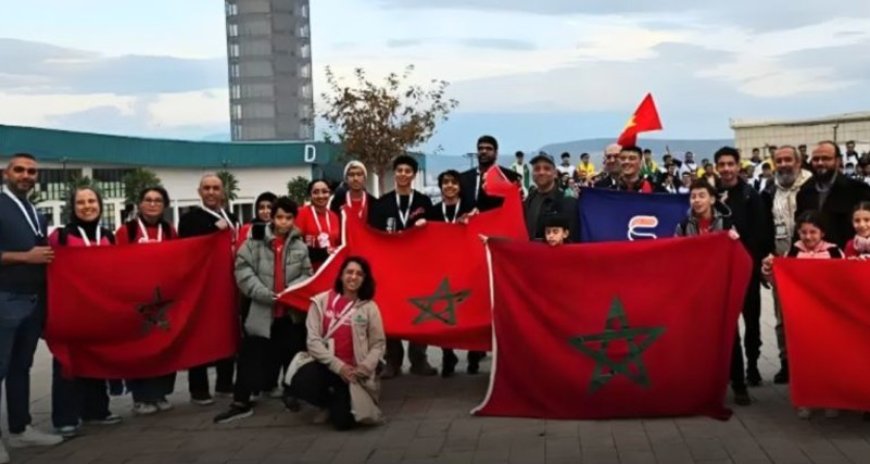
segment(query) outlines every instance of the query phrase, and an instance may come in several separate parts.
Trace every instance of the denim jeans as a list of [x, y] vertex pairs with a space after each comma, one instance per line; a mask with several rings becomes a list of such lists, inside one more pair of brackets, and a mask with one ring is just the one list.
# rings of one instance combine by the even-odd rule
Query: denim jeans
[[13, 433], [22, 433], [31, 422], [29, 410], [30, 396], [30, 371], [38, 342], [42, 332], [45, 310], [44, 296], [31, 294], [19, 294], [0, 292], [0, 386], [5, 382], [9, 431]]
[[106, 379], [74, 378], [64, 376], [59, 362], [54, 358], [53, 363], [52, 396], [52, 422], [55, 428], [60, 428], [66, 426], [78, 426], [81, 420], [99, 420], [104, 419], [110, 415], [109, 406], [109, 400]]

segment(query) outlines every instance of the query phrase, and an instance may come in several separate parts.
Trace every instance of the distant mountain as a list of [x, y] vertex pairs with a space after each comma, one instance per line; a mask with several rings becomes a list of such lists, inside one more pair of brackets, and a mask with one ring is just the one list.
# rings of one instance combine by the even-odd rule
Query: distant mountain
[[[676, 157], [681, 158], [686, 151], [693, 151], [696, 161], [700, 161], [705, 158], [712, 158], [713, 153], [724, 145], [734, 145], [734, 139], [648, 139], [640, 138], [639, 146], [645, 149], [649, 148], [653, 151], [655, 159], [660, 160], [668, 150]], [[572, 162], [577, 163], [580, 154], [586, 152], [590, 154], [594, 162], [598, 163], [602, 161], [604, 148], [614, 142], [612, 138], [596, 138], [550, 144], [539, 149], [557, 158], [564, 152], [569, 152], [572, 156]]]
[[227, 142], [231, 141], [230, 133], [213, 133], [215, 134], [210, 134], [200, 138], [201, 141], [216, 142]]

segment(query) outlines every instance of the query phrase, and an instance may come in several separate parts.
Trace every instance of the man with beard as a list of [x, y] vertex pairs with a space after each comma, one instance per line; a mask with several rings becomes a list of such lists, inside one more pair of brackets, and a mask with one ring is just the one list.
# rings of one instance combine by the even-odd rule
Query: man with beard
[[595, 188], [601, 188], [610, 189], [614, 187], [617, 183], [620, 171], [619, 156], [621, 150], [621, 146], [617, 144], [612, 144], [606, 147], [604, 155], [604, 162], [603, 175], [594, 185]]
[[[793, 146], [786, 145], [779, 148], [773, 157], [776, 168], [773, 182], [768, 182], [761, 195], [764, 202], [766, 211], [771, 211], [773, 229], [768, 232], [772, 235], [773, 254], [778, 257], [786, 256], [793, 243], [793, 233], [795, 226], [796, 198], [800, 189], [813, 176], [810, 172], [803, 169], [801, 155]], [[781, 363], [781, 368], [774, 378], [774, 384], [787, 384], [789, 380], [789, 373], [783, 321], [781, 307], [777, 293], [774, 288], [774, 306], [777, 323], [775, 328]]]
[[[500, 207], [503, 203], [503, 198], [488, 195], [484, 189], [483, 181], [485, 172], [496, 164], [498, 156], [498, 142], [493, 136], [483, 135], [478, 139], [477, 148], [478, 167], [462, 173], [460, 180], [461, 188], [462, 202], [467, 205], [475, 207], [478, 211], [482, 212]], [[510, 182], [515, 184], [521, 181], [520, 175], [513, 170], [498, 166], [505, 178]]]
[[730, 209], [732, 222], [736, 228], [743, 244], [753, 260], [753, 273], [746, 292], [743, 311], [745, 330], [744, 342], [747, 361], [745, 378], [743, 368], [743, 355], [741, 351], [739, 329], [735, 339], [734, 350], [732, 354], [731, 379], [737, 405], [749, 405], [751, 400], [746, 389], [746, 382], [751, 386], [760, 386], [762, 381], [758, 367], [761, 343], [760, 322], [761, 311], [760, 288], [761, 277], [760, 270], [761, 261], [768, 253], [770, 247], [769, 243], [770, 213], [765, 211], [764, 204], [758, 192], [739, 177], [741, 167], [739, 151], [732, 147], [723, 147], [715, 153], [714, 158], [720, 179], [719, 184], [720, 201]]
[[698, 167], [694, 160], [694, 154], [690, 151], [685, 152], [685, 158], [682, 166], [679, 173], [687, 172], [691, 173], [693, 176], [696, 175]]
[[572, 241], [579, 241], [579, 228], [577, 223], [578, 217], [576, 199], [566, 196], [563, 190], [558, 186], [558, 172], [553, 158], [549, 155], [542, 153], [531, 160], [533, 176], [535, 187], [530, 193], [524, 204], [525, 208], [525, 218], [527, 229], [530, 239], [540, 241], [545, 240], [545, 225], [548, 217], [558, 215], [569, 219], [569, 234]]
[[854, 236], [852, 221], [853, 208], [861, 201], [870, 201], [870, 186], [849, 178], [839, 172], [839, 166], [842, 159], [842, 154], [837, 144], [831, 141], [821, 141], [813, 151], [811, 161], [814, 175], [812, 179], [804, 184], [796, 196], [797, 208], [795, 214], [797, 217], [806, 211], [813, 210], [819, 211], [827, 227], [825, 239], [843, 249], [850, 238]]

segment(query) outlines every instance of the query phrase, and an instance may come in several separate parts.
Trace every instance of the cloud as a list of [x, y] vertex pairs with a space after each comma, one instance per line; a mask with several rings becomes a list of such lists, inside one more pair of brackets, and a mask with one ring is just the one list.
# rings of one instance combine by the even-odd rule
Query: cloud
[[391, 39], [387, 41], [387, 47], [392, 48], [400, 48], [411, 47], [423, 44], [426, 41], [423, 39]]
[[224, 59], [189, 59], [166, 56], [140, 56], [130, 55], [113, 57], [91, 52], [60, 47], [48, 44], [0, 38], [0, 91], [37, 94], [50, 93], [78, 94], [99, 93], [111, 93], [119, 95], [131, 95], [167, 92], [185, 92], [217, 87], [226, 85], [227, 79], [226, 63]]
[[464, 46], [474, 48], [508, 50], [527, 51], [537, 49], [537, 45], [531, 41], [496, 38], [467, 38], [465, 39], [459, 39], [457, 42]]

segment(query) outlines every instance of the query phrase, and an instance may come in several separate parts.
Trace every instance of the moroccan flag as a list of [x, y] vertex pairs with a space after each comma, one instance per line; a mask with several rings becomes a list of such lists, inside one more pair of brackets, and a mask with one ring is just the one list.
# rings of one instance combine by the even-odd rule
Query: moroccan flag
[[154, 244], [83, 248], [57, 247], [54, 262], [48, 266], [48, 312], [46, 339], [51, 351], [69, 374], [82, 377], [105, 378], [137, 378], [163, 375], [231, 356], [236, 352], [238, 337], [238, 301], [234, 279], [230, 232], [204, 237], [170, 241]]
[[578, 201], [578, 213], [580, 217], [582, 242], [591, 242], [637, 240], [673, 237], [677, 226], [686, 215], [689, 208], [688, 194], [648, 194], [587, 188], [583, 188]]
[[619, 137], [617, 143], [622, 146], [636, 145], [637, 137], [637, 133], [659, 130], [663, 129], [652, 95], [648, 93], [627, 123], [622, 133]]
[[485, 351], [491, 347], [491, 318], [488, 279], [484, 245], [479, 235], [506, 237], [518, 240], [528, 240], [516, 186], [511, 186], [514, 191], [506, 196], [503, 206], [472, 217], [467, 225], [430, 222], [424, 226], [412, 228], [398, 234], [389, 234], [370, 228], [355, 217], [345, 216], [345, 245], [336, 253], [338, 257], [325, 264], [313, 278], [290, 289], [279, 298], [285, 304], [307, 309], [306, 299], [332, 287], [345, 256], [362, 256], [370, 262], [376, 285], [375, 300], [380, 309], [388, 336], [451, 348]]
[[774, 263], [776, 290], [781, 302], [784, 316], [789, 363], [791, 400], [795, 406], [870, 411], [870, 373], [867, 368], [870, 363], [870, 285], [870, 262], [847, 260], [813, 260], [777, 259]]
[[[528, 417], [555, 419], [595, 419], [695, 415], [705, 415], [725, 419], [731, 414], [724, 406], [733, 340], [751, 271], [751, 261], [741, 244], [723, 233], [710, 236], [626, 243], [575, 245], [553, 248], [542, 244], [490, 240], [494, 345], [494, 361], [489, 390], [483, 403], [474, 412], [478, 415]], [[661, 271], [676, 262], [680, 274]]]

